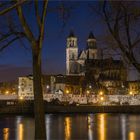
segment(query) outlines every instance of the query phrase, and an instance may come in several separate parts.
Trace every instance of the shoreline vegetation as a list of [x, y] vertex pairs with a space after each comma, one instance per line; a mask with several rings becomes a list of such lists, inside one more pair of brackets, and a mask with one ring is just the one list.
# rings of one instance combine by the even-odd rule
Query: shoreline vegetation
[[[92, 104], [84, 105], [74, 104], [70, 105], [68, 104], [64, 104], [52, 103], [44, 102], [45, 109], [45, 113], [55, 113], [53, 114], [60, 113], [132, 113], [139, 114], [140, 112], [140, 105], [110, 105], [106, 106], [100, 105], [90, 105]], [[8, 100], [10, 101], [0, 101], [0, 114], [18, 114], [22, 115], [27, 114], [34, 114], [33, 110], [34, 106], [34, 105], [33, 101], [18, 101], [16, 100], [15, 102]]]

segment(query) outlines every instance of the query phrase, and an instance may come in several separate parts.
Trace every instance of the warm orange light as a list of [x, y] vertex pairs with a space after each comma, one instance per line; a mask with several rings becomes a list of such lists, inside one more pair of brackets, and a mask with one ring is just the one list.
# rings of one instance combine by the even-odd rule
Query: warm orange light
[[24, 140], [24, 127], [22, 123], [19, 123], [18, 126], [18, 140]]
[[7, 90], [6, 89], [5, 94], [9, 94], [9, 91]]
[[131, 131], [130, 133], [129, 131], [129, 140], [135, 140], [135, 132]]
[[70, 140], [71, 138], [71, 119], [68, 117], [66, 117], [65, 120], [65, 140]]
[[67, 95], [69, 92], [69, 90], [66, 90]]
[[3, 140], [9, 140], [9, 128], [3, 128]]
[[106, 118], [105, 114], [99, 114], [99, 140], [106, 140]]
[[133, 95], [133, 92], [131, 91], [128, 93], [131, 95]]
[[103, 95], [103, 91], [101, 91], [100, 90], [99, 95]]
[[89, 90], [86, 91], [88, 95], [90, 92]]
[[19, 100], [23, 100], [24, 99], [22, 95], [21, 97], [20, 95]]
[[103, 102], [104, 98], [104, 97], [100, 97], [100, 98]]

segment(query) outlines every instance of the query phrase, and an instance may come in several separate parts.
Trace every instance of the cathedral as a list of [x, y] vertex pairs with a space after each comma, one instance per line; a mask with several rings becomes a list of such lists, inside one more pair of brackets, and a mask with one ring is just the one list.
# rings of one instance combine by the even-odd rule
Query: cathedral
[[66, 75], [85, 75], [85, 62], [88, 58], [88, 60], [98, 59], [98, 53], [96, 45], [96, 40], [92, 32], [91, 31], [87, 40], [87, 45], [84, 51], [83, 49], [79, 54], [78, 51], [77, 38], [72, 31], [71, 31], [67, 39], [66, 56]]
[[112, 58], [112, 57], [103, 59], [99, 53], [99, 48], [97, 48], [96, 43], [96, 39], [92, 32], [91, 31], [87, 39], [86, 49], [83, 49], [79, 54], [77, 42], [77, 38], [72, 31], [69, 35], [67, 38], [66, 57], [66, 76], [70, 76], [74, 77], [79, 76], [83, 76], [84, 78], [84, 80], [82, 82], [83, 88], [86, 88], [87, 85], [92, 85], [93, 88], [98, 90], [101, 88], [105, 88], [103, 89], [108, 90], [108, 93], [115, 93], [115, 89], [117, 89], [117, 90], [122, 87], [125, 82], [127, 78], [127, 71], [124, 62], [121, 60], [117, 60]]

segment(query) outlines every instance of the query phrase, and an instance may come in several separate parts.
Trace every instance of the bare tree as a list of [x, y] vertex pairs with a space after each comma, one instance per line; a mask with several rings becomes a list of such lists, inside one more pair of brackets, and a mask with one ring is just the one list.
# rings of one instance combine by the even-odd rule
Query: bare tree
[[112, 41], [114, 41], [115, 45], [116, 46], [120, 49], [122, 53], [132, 65], [136, 68], [139, 73], [140, 71], [140, 62], [136, 57], [136, 53], [138, 52], [134, 51], [139, 48], [140, 42], [140, 31], [138, 25], [139, 27], [140, 21], [140, 9], [139, 11], [140, 2], [138, 1], [107, 1], [105, 0], [100, 3], [99, 4], [99, 9], [98, 9], [93, 6], [89, 6], [95, 11], [96, 9], [96, 11], [104, 20], [107, 26], [109, 32], [112, 37]]
[[[41, 80], [41, 53], [44, 36], [46, 12], [49, 11], [57, 13], [62, 21], [63, 21], [63, 28], [70, 17], [70, 11], [74, 9], [75, 6], [67, 5], [65, 5], [62, 1], [57, 7], [53, 8], [47, 8], [48, 2], [48, 0], [45, 0], [40, 3], [38, 0], [32, 1], [23, 0], [19, 1], [18, 0], [13, 2], [14, 1], [0, 3], [0, 16], [2, 16], [16, 9], [17, 13], [16, 16], [18, 16], [20, 23], [20, 27], [14, 23], [10, 23], [14, 21], [8, 21], [8, 25], [6, 25], [7, 30], [1, 34], [0, 35], [0, 51], [4, 50], [7, 47], [12, 43], [22, 38], [26, 38], [29, 42], [32, 50], [33, 70], [33, 76], [34, 96], [34, 104], [35, 124], [35, 139], [46, 139], [45, 119], [44, 110], [43, 98]], [[38, 30], [38, 35], [36, 35], [27, 21], [27, 16], [29, 16], [25, 14], [25, 6], [29, 6], [29, 2], [33, 8], [34, 7], [35, 12], [36, 23]], [[40, 8], [41, 3], [42, 4], [42, 8]], [[24, 3], [24, 7], [23, 9], [23, 5]], [[11, 25], [13, 26], [15, 27], [11, 27]], [[2, 11], [1, 9], [2, 6]]]
[[3, 9], [0, 13], [0, 15], [6, 14], [8, 12], [16, 8], [17, 14], [16, 16], [18, 16], [20, 23], [21, 27], [21, 31], [17, 31], [9, 26], [8, 25], [8, 30], [5, 32], [1, 33], [0, 37], [1, 45], [0, 49], [1, 51], [7, 47], [12, 43], [22, 37], [26, 38], [29, 42], [32, 50], [33, 70], [33, 77], [34, 97], [34, 104], [35, 124], [35, 139], [46, 139], [46, 135], [45, 118], [44, 106], [42, 90], [42, 84], [41, 63], [41, 55], [42, 45], [44, 37], [44, 30], [46, 14], [47, 8], [48, 0], [46, 0], [42, 1], [42, 9], [40, 12], [39, 7], [39, 3], [37, 0], [32, 3], [32, 5], [34, 5], [36, 21], [38, 30], [38, 35], [34, 34], [34, 33], [31, 28], [27, 22], [27, 15], [24, 14], [24, 11], [22, 3], [26, 1], [19, 1], [17, 0], [17, 1], [6, 3], [7, 4], [5, 9]]

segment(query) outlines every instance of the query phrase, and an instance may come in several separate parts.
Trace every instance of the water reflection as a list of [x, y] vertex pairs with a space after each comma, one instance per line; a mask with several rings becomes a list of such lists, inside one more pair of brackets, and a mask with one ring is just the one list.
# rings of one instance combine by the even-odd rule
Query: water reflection
[[24, 128], [24, 127], [22, 123], [18, 124], [18, 129], [19, 135], [18, 136], [18, 140], [24, 140], [24, 134], [23, 136]]
[[[46, 117], [46, 124], [47, 140], [140, 140], [140, 132], [139, 134], [140, 126], [140, 115], [117, 114], [47, 114]], [[34, 140], [34, 118], [30, 116], [0, 116], [0, 140]]]
[[18, 117], [17, 120], [17, 133], [16, 131], [17, 135], [17, 138], [15, 139], [20, 140], [24, 140], [24, 133], [23, 135], [24, 131], [24, 126], [22, 122], [22, 118], [20, 117]]
[[50, 140], [50, 128], [51, 130], [50, 125], [51, 121], [50, 118], [50, 114], [47, 118], [46, 116], [46, 130], [47, 140]]
[[65, 123], [65, 140], [70, 140], [71, 138], [71, 121], [70, 117], [66, 117], [65, 120], [64, 125]]
[[9, 140], [9, 128], [3, 128], [3, 140]]
[[136, 140], [135, 137], [135, 133], [133, 132], [129, 132], [129, 140]]
[[126, 140], [126, 128], [127, 130], [126, 126], [127, 128], [126, 123], [127, 119], [126, 121], [126, 115], [123, 115], [119, 118], [121, 118], [121, 128], [122, 136], [122, 140]]
[[34, 138], [34, 123], [33, 118], [29, 117], [25, 117], [19, 116], [16, 118], [16, 131], [15, 132], [16, 140], [28, 140], [30, 137], [30, 140], [33, 140]]
[[88, 115], [88, 138], [89, 140], [93, 140], [93, 115]]
[[99, 114], [99, 123], [98, 121], [99, 125], [99, 140], [106, 140], [106, 121], [105, 114]]

